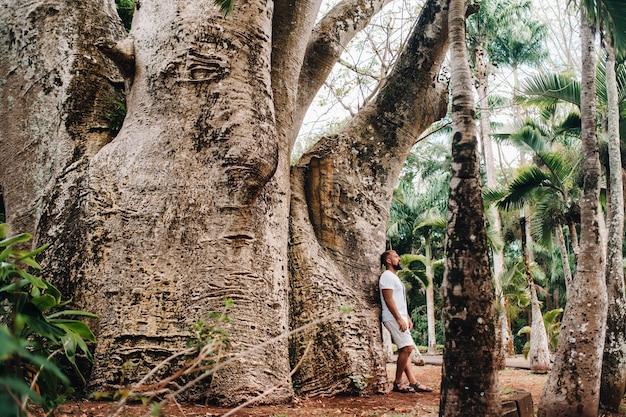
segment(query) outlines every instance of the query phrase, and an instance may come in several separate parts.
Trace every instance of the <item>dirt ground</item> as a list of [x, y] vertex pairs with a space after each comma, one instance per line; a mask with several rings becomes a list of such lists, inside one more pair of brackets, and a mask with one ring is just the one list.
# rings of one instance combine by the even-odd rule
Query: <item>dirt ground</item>
[[[441, 374], [441, 365], [413, 366], [420, 381], [434, 389], [432, 393], [420, 393], [404, 394], [392, 392], [384, 395], [375, 395], [367, 397], [298, 398], [290, 404], [274, 406], [262, 406], [245, 408], [229, 415], [241, 417], [358, 417], [407, 417], [412, 416], [433, 417], [438, 415]], [[530, 392], [536, 408], [548, 375], [536, 375], [525, 369], [508, 368], [500, 372], [500, 389], [504, 397], [517, 390], [524, 390]], [[61, 405], [53, 415], [57, 417], [96, 417], [113, 415], [117, 407], [110, 402], [80, 401]], [[173, 417], [213, 417], [222, 416], [232, 410], [224, 408], [184, 403], [184, 404], [167, 404], [162, 415]], [[118, 415], [127, 417], [152, 416], [149, 406], [133, 404], [125, 406]], [[387, 368], [390, 382], [395, 370], [395, 364], [389, 364]]]

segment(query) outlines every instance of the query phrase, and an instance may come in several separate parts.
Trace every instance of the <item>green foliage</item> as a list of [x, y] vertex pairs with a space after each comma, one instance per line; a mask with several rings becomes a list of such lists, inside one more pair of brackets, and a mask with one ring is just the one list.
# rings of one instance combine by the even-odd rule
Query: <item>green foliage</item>
[[368, 385], [368, 380], [372, 379], [372, 375], [352, 375], [354, 376], [349, 376], [349, 377], [352, 382], [355, 389], [358, 393], [361, 393]]
[[[543, 319], [548, 339], [549, 346], [552, 352], [556, 351], [561, 324], [559, 317], [564, 310], [559, 308], [547, 312], [543, 314]], [[530, 335], [531, 331], [530, 326], [524, 326], [517, 333], [518, 336], [525, 334]], [[530, 347], [530, 341], [527, 341], [522, 350], [524, 357], [527, 357]]]
[[[28, 400], [47, 409], [53, 408], [61, 399], [61, 394], [69, 390], [69, 379], [60, 368], [70, 366], [85, 384], [85, 380], [76, 362], [77, 355], [82, 355], [91, 361], [92, 356], [86, 342], [95, 342], [95, 336], [84, 322], [73, 317], [98, 318], [94, 315], [86, 312], [66, 309], [70, 301], [62, 301], [60, 292], [46, 280], [29, 272], [42, 270], [34, 257], [46, 249], [47, 244], [30, 252], [16, 248], [32, 239], [30, 235], [25, 233], [9, 237], [10, 229], [7, 224], [0, 224], [0, 303], [3, 307], [0, 311], [0, 368], [1, 384], [4, 388], [0, 394], [0, 404], [16, 411], [22, 410]], [[64, 357], [56, 357], [60, 353], [64, 353]], [[10, 415], [4, 413], [2, 408], [0, 415]]]
[[127, 111], [125, 102], [116, 100], [112, 103], [113, 107], [111, 112], [106, 114], [105, 118], [107, 121], [109, 129], [112, 135], [116, 136], [120, 131], [126, 115]]
[[115, 0], [117, 11], [127, 31], [130, 31], [131, 27], [132, 20], [135, 8], [136, 2], [135, 0]]
[[[427, 351], [428, 341], [428, 326], [426, 310], [426, 306], [422, 305], [413, 309], [411, 312], [411, 319], [413, 322], [413, 329], [411, 330], [411, 334], [417, 346], [426, 346], [424, 353]], [[435, 326], [436, 344], [443, 344], [443, 324], [441, 320], [436, 317]], [[438, 316], [442, 306], [438, 305], [435, 309]]]
[[235, 0], [214, 0], [214, 3], [220, 7], [220, 11], [226, 16], [227, 15], [232, 15], [235, 5]]
[[209, 312], [208, 317], [208, 321], [201, 319], [191, 324], [192, 332], [192, 336], [187, 342], [188, 347], [192, 347], [196, 348], [198, 352], [202, 351], [205, 347], [217, 342], [220, 346], [228, 342], [229, 337], [228, 333], [216, 326], [209, 323], [230, 323], [231, 319], [225, 312], [234, 305], [234, 300], [226, 298], [224, 301], [224, 309], [221, 313], [217, 312]]

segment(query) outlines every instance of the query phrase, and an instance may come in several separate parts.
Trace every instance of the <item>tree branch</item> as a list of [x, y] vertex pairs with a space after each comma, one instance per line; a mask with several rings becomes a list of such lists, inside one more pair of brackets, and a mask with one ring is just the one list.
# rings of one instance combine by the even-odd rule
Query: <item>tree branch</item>
[[[314, 28], [308, 43], [300, 75], [297, 101], [296, 114], [294, 122], [294, 126], [300, 126], [306, 112], [317, 92], [323, 85], [334, 65], [338, 61], [346, 46], [353, 38], [358, 33], [369, 23], [372, 17], [392, 0], [343, 0], [332, 9]], [[292, 139], [295, 140], [296, 131]]]
[[121, 41], [117, 42], [110, 39], [101, 38], [96, 41], [95, 46], [106, 56], [111, 59], [118, 68], [125, 79], [133, 79], [135, 72], [135, 56], [133, 39], [130, 36]]

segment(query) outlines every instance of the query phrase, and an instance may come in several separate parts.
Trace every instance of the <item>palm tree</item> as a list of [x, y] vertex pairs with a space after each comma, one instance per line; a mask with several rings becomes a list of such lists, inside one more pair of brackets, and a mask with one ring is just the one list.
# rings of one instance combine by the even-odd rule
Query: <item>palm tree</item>
[[511, 136], [512, 139], [522, 140], [534, 149], [534, 158], [541, 166], [525, 166], [520, 169], [506, 191], [489, 189], [484, 192], [487, 201], [496, 203], [499, 208], [506, 210], [519, 209], [526, 203], [532, 202], [536, 210], [531, 217], [531, 230], [533, 238], [549, 248], [552, 242], [552, 236], [556, 237], [561, 256], [566, 283], [571, 283], [572, 275], [564, 233], [562, 228], [564, 224], [570, 229], [574, 229], [578, 210], [579, 190], [575, 181], [578, 175], [579, 154], [575, 152], [568, 159], [568, 152], [573, 150], [558, 146], [556, 151], [540, 150], [548, 147], [546, 140], [537, 129], [527, 125], [517, 133]]
[[[484, 192], [486, 202], [495, 202], [498, 207], [504, 210], [520, 209], [525, 205], [532, 205], [536, 210], [531, 216], [531, 234], [534, 239], [548, 247], [552, 245], [552, 236], [556, 237], [561, 256], [561, 260], [567, 283], [572, 282], [572, 276], [568, 252], [562, 227], [569, 224], [575, 229], [574, 219], [577, 212], [578, 189], [575, 182], [578, 171], [579, 153], [574, 149], [565, 147], [555, 142], [555, 129], [529, 120], [518, 132], [508, 136], [510, 141], [525, 149], [533, 152], [533, 158], [539, 166], [522, 166], [506, 191], [489, 189]], [[550, 365], [550, 355], [533, 278], [531, 273], [530, 262], [527, 258], [526, 232], [522, 232], [523, 255], [528, 273], [528, 285], [531, 292], [531, 317], [533, 333], [530, 356], [531, 368], [534, 372], [545, 373]], [[526, 215], [519, 218], [523, 225], [522, 230], [526, 230]]]
[[601, 176], [598, 143], [596, 131], [595, 50], [594, 22], [585, 8], [581, 7], [582, 80], [581, 85], [581, 127], [583, 150], [583, 181], [581, 205], [581, 232], [580, 249], [576, 274], [568, 291], [568, 301], [563, 318], [560, 336], [553, 370], [550, 374], [539, 407], [538, 417], [557, 416], [597, 416], [598, 412], [602, 353], [605, 337], [605, 325], [607, 314], [607, 298], [606, 283], [603, 276], [603, 256], [597, 256], [602, 252], [598, 222], [598, 212]]
[[451, 0], [449, 4], [448, 21], [450, 52], [453, 134], [452, 139], [452, 157], [445, 258], [444, 282], [442, 286], [444, 303], [442, 314], [444, 321], [444, 355], [439, 414], [443, 417], [474, 415], [489, 417], [502, 415], [494, 348], [495, 344], [495, 313], [493, 304], [494, 298], [483, 207], [475, 121], [475, 107], [465, 40], [465, 19], [466, 5], [464, 0]]
[[[531, 2], [524, 0], [492, 0], [481, 2], [478, 12], [468, 18], [468, 43], [473, 56], [480, 111], [480, 134], [487, 187], [495, 187], [497, 184], [492, 144], [490, 133], [490, 109], [487, 96], [488, 86], [488, 76], [492, 65], [510, 65], [516, 70], [521, 63], [537, 64], [545, 54], [543, 49], [537, 47], [546, 33], [545, 26], [530, 19], [529, 13]], [[513, 354], [508, 321], [503, 309], [499, 307], [498, 328], [504, 354]], [[502, 293], [500, 279], [504, 265], [504, 256], [501, 248], [492, 251], [495, 289], [496, 293]], [[488, 216], [495, 230], [501, 230], [501, 220], [495, 207], [489, 206]], [[498, 299], [499, 304], [505, 303], [503, 299]]]
[[[616, 68], [616, 52], [622, 56], [626, 53], [626, 35], [620, 25], [626, 24], [626, 14], [622, 8], [616, 8], [617, 1], [606, 1], [602, 3], [606, 10], [602, 17], [602, 21], [611, 20], [614, 26], [604, 33], [604, 43], [606, 52], [605, 77], [607, 112], [607, 121], [606, 126], [609, 151], [608, 187], [609, 191], [608, 236], [606, 259], [606, 278], [608, 302], [607, 321], [607, 328], [601, 374], [600, 401], [602, 407], [610, 411], [618, 411], [626, 388], [626, 336], [623, 331], [626, 326], [626, 289], [624, 283], [623, 260], [622, 251], [624, 227], [624, 210], [623, 175], [620, 140], [620, 104], [624, 104], [624, 97], [619, 97], [618, 79]], [[624, 87], [624, 77], [621, 77], [622, 87]]]
[[434, 279], [434, 269], [443, 265], [443, 258], [434, 258], [433, 235], [437, 233], [437, 229], [441, 231], [445, 230], [446, 224], [446, 220], [444, 216], [439, 213], [435, 207], [422, 214], [419, 218], [414, 232], [420, 232], [424, 236], [422, 246], [423, 254], [415, 256], [414, 261], [418, 261], [423, 264], [425, 269], [426, 289], [427, 322], [428, 338], [428, 349], [427, 354], [432, 355], [437, 354], [436, 347], [435, 314]]
[[527, 283], [525, 269], [523, 263], [517, 258], [514, 263], [507, 262], [501, 278], [502, 280], [502, 297], [506, 300], [504, 306], [505, 312], [510, 322], [514, 321], [530, 304], [531, 298]]

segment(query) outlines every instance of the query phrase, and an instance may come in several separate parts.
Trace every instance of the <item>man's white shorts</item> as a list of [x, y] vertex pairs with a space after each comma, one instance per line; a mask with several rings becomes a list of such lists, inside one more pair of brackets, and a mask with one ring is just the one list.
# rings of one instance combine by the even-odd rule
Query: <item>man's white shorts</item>
[[397, 348], [401, 349], [408, 346], [414, 346], [414, 342], [410, 333], [408, 329], [403, 332], [400, 329], [399, 325], [396, 320], [388, 321], [382, 323], [389, 331], [391, 335], [393, 343], [396, 344]]

